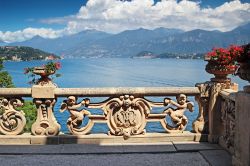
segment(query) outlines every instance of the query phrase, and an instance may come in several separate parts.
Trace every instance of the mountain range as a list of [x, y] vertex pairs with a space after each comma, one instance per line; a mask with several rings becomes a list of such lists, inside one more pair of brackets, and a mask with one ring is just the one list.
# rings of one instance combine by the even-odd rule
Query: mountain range
[[[205, 53], [209, 51], [214, 47], [226, 47], [232, 44], [242, 45], [250, 42], [250, 23], [244, 25], [227, 32], [202, 30], [198, 29], [186, 32], [179, 29], [175, 29], [159, 28], [151, 30], [141, 28], [136, 30], [129, 30], [116, 34], [112, 34], [94, 30], [87, 30], [76, 34], [53, 39], [46, 39], [39, 36], [36, 36], [29, 40], [21, 42], [11, 43], [7, 45], [18, 46], [27, 46], [40, 49], [49, 52], [69, 58], [90, 57], [131, 57], [143, 51], [149, 51], [156, 54], [169, 53], [191, 54], [196, 53]], [[4, 43], [0, 41], [0, 45], [4, 45]]]

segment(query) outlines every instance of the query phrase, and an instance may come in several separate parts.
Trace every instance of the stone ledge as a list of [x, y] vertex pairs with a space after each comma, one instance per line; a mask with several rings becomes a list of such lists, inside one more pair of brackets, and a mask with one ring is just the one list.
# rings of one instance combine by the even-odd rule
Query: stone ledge
[[175, 141], [187, 141], [206, 142], [208, 136], [205, 134], [201, 134], [193, 133], [186, 131], [183, 133], [178, 133], [180, 134], [175, 133], [171, 134], [167, 133], [147, 133], [144, 135], [137, 135], [133, 136], [126, 140], [121, 136], [110, 136], [106, 134], [93, 134], [77, 136], [64, 134], [61, 134], [57, 136], [34, 136], [29, 133], [25, 133], [21, 135], [16, 136], [12, 136], [0, 135], [0, 145], [34, 145], [57, 144], [96, 144], [100, 145], [103, 144], [136, 143], [152, 144], [153, 143], [161, 143]]

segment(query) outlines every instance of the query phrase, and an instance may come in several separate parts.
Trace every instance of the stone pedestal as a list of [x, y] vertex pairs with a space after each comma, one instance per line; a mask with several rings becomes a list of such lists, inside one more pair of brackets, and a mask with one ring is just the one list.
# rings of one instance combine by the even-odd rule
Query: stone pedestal
[[233, 157], [233, 165], [242, 166], [249, 166], [250, 164], [250, 124], [249, 126], [250, 118], [250, 93], [240, 92], [236, 94], [236, 106], [235, 133], [235, 139], [234, 143], [235, 153]]
[[55, 88], [56, 88], [54, 85], [50, 84], [46, 84], [44, 85], [34, 85], [32, 88], [32, 96], [34, 99], [33, 103], [34, 102], [37, 108], [37, 118], [33, 125], [32, 126], [31, 130], [33, 135], [48, 135], [46, 136], [54, 135], [58, 135], [58, 134], [60, 130], [60, 126], [56, 120], [53, 111], [54, 106], [56, 101], [54, 93]]

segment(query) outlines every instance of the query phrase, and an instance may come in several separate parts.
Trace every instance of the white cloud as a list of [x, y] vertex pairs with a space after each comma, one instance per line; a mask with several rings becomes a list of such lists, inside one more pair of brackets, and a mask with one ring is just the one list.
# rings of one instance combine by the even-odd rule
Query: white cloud
[[14, 31], [15, 32], [8, 31], [4, 32], [0, 31], [0, 40], [7, 42], [11, 42], [22, 41], [29, 39], [30, 39], [35, 36], [38, 35], [45, 38], [55, 38], [61, 36], [64, 30], [57, 30], [57, 31], [52, 29], [42, 28], [30, 28], [30, 27], [22, 30]]
[[200, 8], [200, 2], [196, 2], [188, 0], [183, 0], [179, 2], [175, 0], [163, 0], [154, 4], [154, 0], [138, 0], [128, 1], [106, 0], [101, 1], [99, 0], [90, 0], [85, 7], [83, 5], [75, 17], [78, 18], [72, 21], [68, 25], [69, 28], [73, 21], [75, 26], [71, 28], [71, 31], [80, 31], [84, 28], [102, 30], [108, 32], [115, 33], [130, 29], [136, 29], [141, 27], [149, 29], [153, 29], [158, 27], [175, 28], [186, 30], [199, 29], [228, 31], [246, 22], [250, 22], [250, 4], [248, 3], [243, 4], [238, 0], [227, 2], [216, 8]]
[[41, 29], [28, 28], [21, 31], [11, 32], [0, 32], [0, 40], [9, 41], [24, 40], [29, 38], [33, 35], [39, 35], [45, 37], [52, 38], [68, 34], [76, 33], [86, 29], [95, 29], [112, 33], [117, 33], [126, 30], [142, 28], [153, 29], [158, 27], [175, 28], [186, 30], [199, 29], [228, 31], [236, 27], [245, 23], [250, 22], [250, 3], [242, 3], [238, 0], [227, 2], [216, 8], [201, 8], [200, 3], [188, 0], [183, 0], [179, 2], [175, 0], [162, 0], [154, 5], [154, 0], [134, 0], [130, 1], [110, 0], [89, 0], [86, 5], [81, 7], [79, 11], [76, 15], [67, 16], [60, 18], [53, 18], [41, 20], [41, 22], [49, 24], [65, 24], [65, 28], [61, 30], [45, 29], [41, 28]]

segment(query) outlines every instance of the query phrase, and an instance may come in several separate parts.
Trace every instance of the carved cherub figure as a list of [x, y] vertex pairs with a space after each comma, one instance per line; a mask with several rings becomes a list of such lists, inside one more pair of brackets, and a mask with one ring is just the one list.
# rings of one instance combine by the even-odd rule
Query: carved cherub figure
[[171, 117], [171, 119], [178, 127], [179, 125], [181, 130], [186, 124], [187, 122], [187, 120], [186, 116], [184, 116], [184, 111], [185, 113], [186, 109], [189, 109], [190, 112], [193, 112], [193, 106], [194, 106], [193, 102], [191, 102], [187, 101], [187, 99], [186, 95], [182, 94], [181, 94], [176, 97], [177, 101], [177, 102], [174, 101], [168, 98], [165, 98], [164, 101], [165, 104], [170, 104], [176, 107], [176, 108], [169, 107], [163, 112], [167, 114]]
[[[89, 99], [85, 99], [83, 100], [79, 103], [77, 103], [77, 98], [74, 96], [69, 96], [67, 100], [64, 100], [61, 106], [60, 112], [65, 112], [63, 111], [68, 110], [70, 114], [70, 118], [68, 119], [67, 123], [72, 124], [74, 125], [72, 126], [79, 126], [81, 125], [85, 115], [90, 115], [90, 112], [86, 110], [83, 109], [80, 109], [82, 106], [87, 106], [89, 103]], [[80, 110], [78, 110], [79, 108]]]

